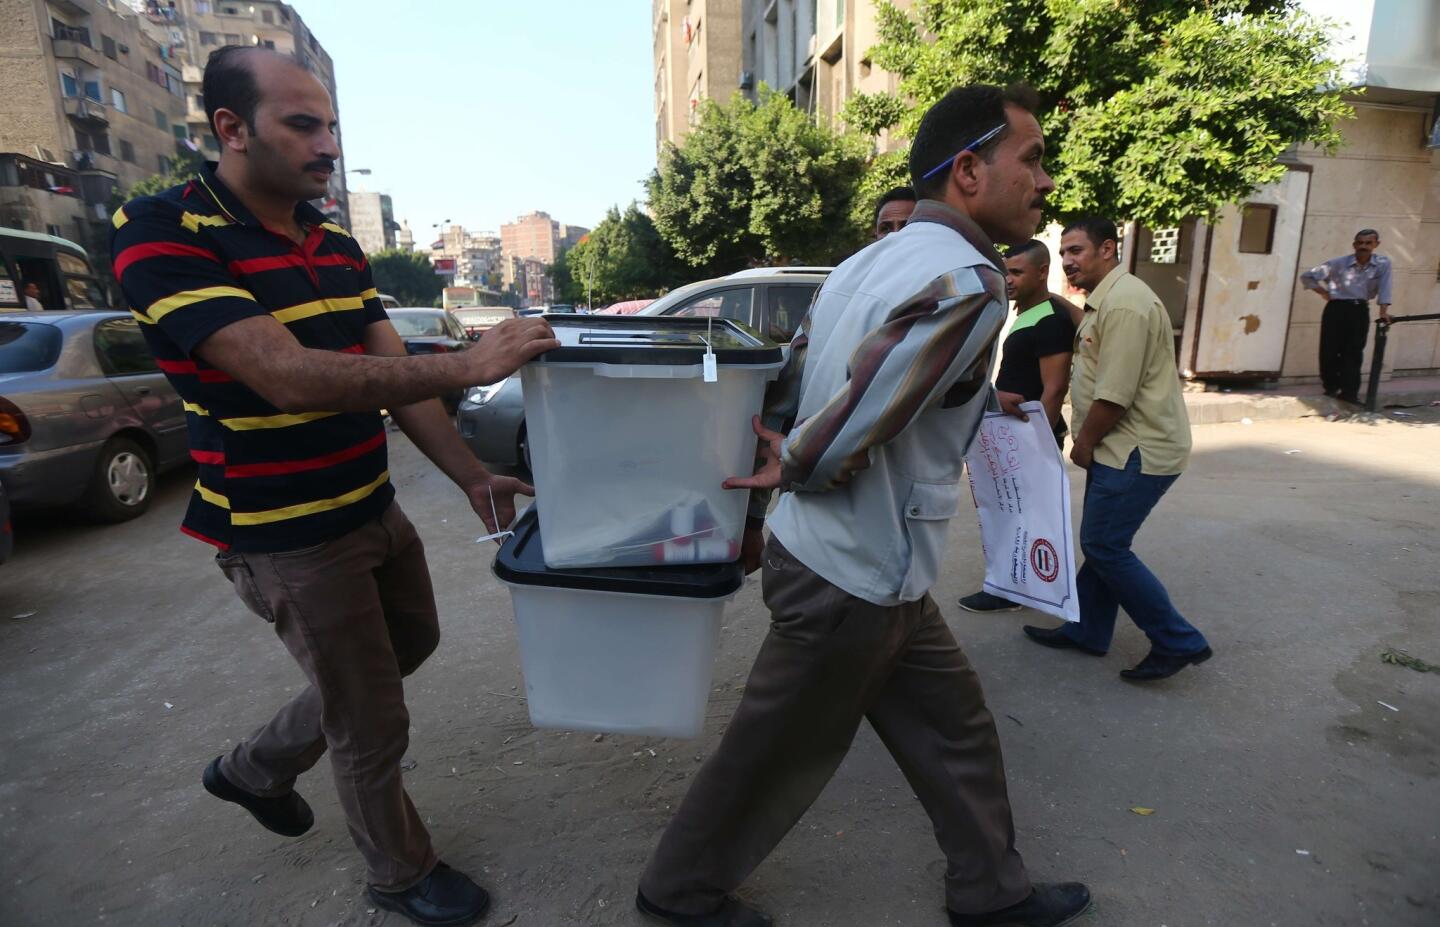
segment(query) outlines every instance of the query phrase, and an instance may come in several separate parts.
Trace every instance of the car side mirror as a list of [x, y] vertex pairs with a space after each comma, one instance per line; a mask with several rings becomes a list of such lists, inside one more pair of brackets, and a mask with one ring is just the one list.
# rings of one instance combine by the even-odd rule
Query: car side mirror
[[468, 340], [472, 342], [477, 342], [481, 340], [481, 333], [478, 331], [467, 333]]

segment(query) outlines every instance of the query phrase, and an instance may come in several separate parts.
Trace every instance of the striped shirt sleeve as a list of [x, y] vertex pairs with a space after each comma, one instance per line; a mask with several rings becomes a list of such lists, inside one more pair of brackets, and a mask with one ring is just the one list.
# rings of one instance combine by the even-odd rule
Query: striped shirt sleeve
[[788, 436], [784, 446], [781, 487], [796, 491], [825, 491], [847, 482], [854, 473], [869, 466], [871, 449], [889, 442], [933, 405], [951, 407], [988, 397], [988, 368], [992, 348], [1005, 320], [1005, 305], [995, 294], [1004, 290], [998, 272], [985, 268], [966, 268], [942, 275], [891, 312], [885, 322], [865, 337], [850, 358], [850, 379], [818, 413], [810, 417]]
[[118, 222], [112, 238], [113, 270], [133, 315], [144, 325], [156, 325], [187, 354], [193, 354], [198, 345], [221, 328], [246, 318], [269, 314], [248, 290], [239, 283], [214, 252], [207, 248], [199, 235], [184, 228], [178, 219], [157, 205], [132, 202], [121, 208], [126, 221]]
[[358, 260], [357, 268], [360, 274], [364, 316], [364, 321], [366, 325], [389, 320], [379, 296], [379, 292], [374, 281], [371, 267], [365, 254], [358, 244], [351, 239], [346, 239], [353, 257]]

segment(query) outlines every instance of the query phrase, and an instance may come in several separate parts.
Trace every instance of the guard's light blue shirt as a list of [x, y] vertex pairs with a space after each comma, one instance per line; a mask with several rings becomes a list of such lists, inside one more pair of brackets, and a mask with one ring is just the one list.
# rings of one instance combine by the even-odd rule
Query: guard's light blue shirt
[[1301, 282], [1308, 287], [1320, 287], [1327, 290], [1332, 300], [1376, 300], [1382, 305], [1391, 305], [1392, 263], [1388, 257], [1373, 253], [1369, 261], [1362, 266], [1353, 254], [1332, 259], [1301, 274]]

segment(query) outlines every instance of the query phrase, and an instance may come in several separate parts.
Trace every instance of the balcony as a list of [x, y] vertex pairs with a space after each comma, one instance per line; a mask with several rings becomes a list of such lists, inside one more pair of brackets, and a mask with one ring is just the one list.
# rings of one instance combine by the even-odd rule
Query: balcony
[[92, 68], [101, 68], [101, 54], [89, 45], [84, 37], [73, 32], [68, 37], [55, 36], [52, 40], [53, 51], [57, 59], [80, 62]]
[[83, 127], [92, 128], [102, 128], [109, 125], [109, 121], [107, 109], [103, 104], [91, 99], [83, 97], [66, 97], [63, 102], [65, 114]]

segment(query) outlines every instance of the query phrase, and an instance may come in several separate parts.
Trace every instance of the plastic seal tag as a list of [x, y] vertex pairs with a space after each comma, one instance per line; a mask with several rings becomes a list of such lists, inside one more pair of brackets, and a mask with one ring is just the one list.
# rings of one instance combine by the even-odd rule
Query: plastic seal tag
[[716, 357], [713, 351], [711, 340], [713, 317], [707, 317], [707, 332], [704, 340], [706, 347], [706, 352], [703, 358], [703, 381], [709, 383], [718, 382], [718, 373]]

